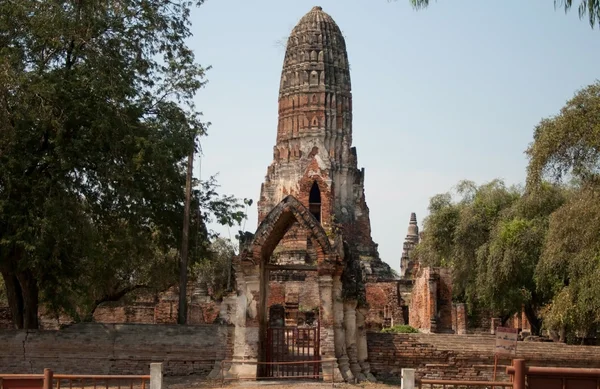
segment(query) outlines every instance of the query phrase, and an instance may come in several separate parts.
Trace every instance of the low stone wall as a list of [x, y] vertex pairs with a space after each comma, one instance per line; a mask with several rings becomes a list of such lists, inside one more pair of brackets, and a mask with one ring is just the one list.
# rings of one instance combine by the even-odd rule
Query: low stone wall
[[167, 375], [209, 374], [217, 361], [231, 358], [232, 352], [233, 327], [214, 325], [186, 326], [131, 324], [97, 324], [87, 323], [74, 325], [59, 331], [34, 331], [16, 330], [0, 331], [0, 373], [42, 373], [44, 368], [50, 368], [59, 374], [149, 374], [149, 364], [153, 362], [163, 362], [163, 369]]
[[[495, 337], [484, 335], [413, 334], [398, 334], [368, 333], [367, 338], [371, 370], [377, 378], [400, 378], [401, 368], [415, 368], [417, 379], [423, 378], [479, 380], [490, 380], [493, 375]], [[524, 358], [528, 366], [547, 366], [589, 368], [600, 368], [600, 346], [570, 346], [558, 343], [518, 342], [516, 358]], [[507, 358], [500, 358], [498, 364], [497, 379], [509, 380], [505, 373], [506, 367], [512, 362]]]

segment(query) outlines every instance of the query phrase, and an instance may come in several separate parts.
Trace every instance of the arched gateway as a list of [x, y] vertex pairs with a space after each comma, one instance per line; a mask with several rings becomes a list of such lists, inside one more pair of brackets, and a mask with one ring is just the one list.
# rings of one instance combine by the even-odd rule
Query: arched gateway
[[[252, 359], [262, 362], [272, 359], [283, 361], [283, 354], [310, 359], [329, 359], [334, 358], [333, 282], [335, 278], [341, 284], [342, 262], [338, 251], [334, 248], [321, 224], [309, 210], [293, 196], [289, 195], [276, 206], [264, 219], [259, 226], [253, 239], [245, 244], [235, 264], [238, 298], [234, 352], [234, 357], [237, 361]], [[285, 317], [281, 317], [284, 307], [277, 305], [269, 305], [269, 273], [282, 270], [315, 272], [318, 280], [318, 315], [316, 326], [293, 331], [285, 331]], [[278, 264], [271, 261], [272, 254], [286, 233], [292, 226], [307, 232], [308, 238], [315, 249], [317, 258], [316, 263], [304, 265], [292, 264]], [[236, 363], [232, 370], [238, 374], [241, 370], [244, 376], [253, 375], [257, 370], [259, 376], [272, 375], [275, 370]], [[320, 367], [316, 364], [309, 369], [287, 369], [298, 376], [314, 374], [312, 367]], [[281, 352], [278, 358], [267, 358], [277, 352]], [[268, 329], [280, 325], [283, 331]], [[277, 312], [278, 316], [269, 318], [269, 313]], [[275, 324], [269, 326], [269, 319]]]

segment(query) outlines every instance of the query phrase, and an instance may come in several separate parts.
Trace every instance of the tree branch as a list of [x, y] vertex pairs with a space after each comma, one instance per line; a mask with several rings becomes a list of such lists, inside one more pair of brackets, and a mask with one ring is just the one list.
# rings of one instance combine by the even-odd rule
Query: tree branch
[[118, 301], [126, 295], [131, 292], [142, 289], [150, 289], [149, 285], [132, 285], [111, 294], [106, 294], [102, 297], [95, 300], [92, 308], [88, 315], [88, 318], [92, 318], [95, 311], [99, 305], [105, 302], [114, 302]]

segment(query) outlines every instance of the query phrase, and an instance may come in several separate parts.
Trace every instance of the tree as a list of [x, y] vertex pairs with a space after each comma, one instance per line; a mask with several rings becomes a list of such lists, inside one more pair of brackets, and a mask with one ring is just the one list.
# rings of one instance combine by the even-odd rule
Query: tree
[[566, 198], [566, 190], [562, 187], [545, 183], [536, 193], [525, 193], [508, 208], [503, 213], [491, 232], [489, 239], [480, 252], [477, 279], [477, 293], [480, 303], [505, 318], [524, 309], [533, 333], [537, 334], [541, 331], [540, 308], [549, 301], [550, 295], [539, 290], [535, 281], [536, 270], [546, 238], [550, 215], [564, 203]]
[[[0, 2], [0, 167], [0, 268], [13, 318], [17, 328], [36, 328], [39, 300], [56, 309], [72, 305], [78, 292], [86, 289], [85, 281], [96, 280], [99, 290], [93, 294], [102, 301], [101, 284], [114, 285], [113, 297], [153, 267], [140, 267], [141, 258], [159, 259], [152, 264], [170, 266], [171, 249], [180, 247], [185, 179], [185, 158], [194, 145], [192, 139], [205, 134], [206, 127], [193, 104], [193, 96], [204, 84], [205, 69], [195, 62], [194, 55], [184, 42], [190, 36], [189, 23], [191, 2], [154, 0], [122, 0], [102, 3], [73, 0], [49, 2]], [[222, 222], [239, 216], [237, 202], [215, 200], [215, 192], [197, 194], [197, 208], [213, 199], [213, 211]]]
[[598, 282], [600, 278], [600, 210], [600, 189], [593, 187], [585, 187], [575, 193], [569, 201], [552, 215], [544, 249], [537, 270], [537, 280], [540, 290], [552, 295], [552, 300], [543, 313], [546, 328], [560, 332], [572, 339], [585, 337], [593, 334], [600, 329], [600, 286]]
[[600, 292], [597, 281], [600, 271], [600, 238], [600, 202], [600, 81], [593, 84], [575, 93], [556, 116], [542, 120], [535, 130], [534, 140], [526, 152], [529, 158], [528, 173], [528, 191], [537, 195], [540, 191], [540, 184], [545, 178], [559, 183], [568, 178], [572, 186], [572, 193], [567, 202], [551, 215], [546, 239], [542, 254], [536, 270], [536, 281], [540, 291], [552, 296], [552, 302], [544, 309], [543, 316], [547, 328], [561, 332], [563, 338], [583, 338], [600, 328], [600, 301], [597, 296]]
[[[594, 28], [597, 20], [600, 24], [600, 0], [580, 0], [578, 11], [580, 19], [582, 19], [587, 15], [591, 27]], [[565, 12], [566, 13], [573, 7], [573, 0], [554, 0], [554, 8], [560, 7], [564, 8]], [[411, 5], [417, 10], [426, 8], [430, 5], [430, 0], [410, 0]]]
[[472, 306], [478, 302], [477, 275], [485, 257], [490, 234], [504, 211], [510, 207], [520, 196], [519, 188], [507, 188], [500, 179], [477, 187], [472, 181], [462, 181], [457, 186], [457, 191], [460, 198], [456, 202], [452, 200], [452, 194], [448, 193], [434, 196], [430, 203], [430, 214], [424, 221], [424, 227], [422, 240], [415, 249], [416, 258], [426, 265], [452, 267], [454, 298], [459, 301], [463, 301]]
[[577, 92], [574, 97], [567, 102], [558, 115], [541, 121], [535, 129], [533, 142], [526, 151], [529, 158], [528, 173], [528, 185], [534, 189], [544, 178], [559, 181], [567, 176], [581, 183], [600, 183], [600, 80], [593, 84]]
[[197, 262], [193, 268], [193, 271], [198, 281], [204, 283], [209, 289], [212, 297], [216, 300], [222, 299], [230, 286], [229, 278], [231, 274], [232, 259], [235, 254], [235, 249], [231, 241], [220, 237], [213, 240], [210, 245], [207, 255], [201, 260]]

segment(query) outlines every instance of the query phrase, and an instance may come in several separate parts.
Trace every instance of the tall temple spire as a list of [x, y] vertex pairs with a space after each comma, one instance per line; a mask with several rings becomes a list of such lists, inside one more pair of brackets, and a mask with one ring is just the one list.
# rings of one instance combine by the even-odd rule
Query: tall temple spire
[[400, 270], [400, 274], [402, 278], [411, 278], [414, 273], [416, 268], [418, 268], [418, 263], [411, 257], [412, 251], [419, 242], [420, 236], [417, 222], [416, 213], [411, 213], [408, 229], [403, 246], [403, 250], [401, 258]]
[[[376, 244], [372, 241], [369, 213], [364, 194], [364, 169], [357, 169], [357, 151], [352, 145], [352, 101], [350, 72], [345, 40], [340, 29], [333, 19], [319, 7], [314, 7], [300, 19], [288, 38], [281, 76], [279, 95], [279, 116], [276, 143], [273, 154], [273, 162], [269, 166], [258, 204], [259, 224], [286, 195], [293, 195], [312, 212], [326, 230], [331, 230], [335, 225], [341, 227], [345, 239], [355, 245], [368, 274], [389, 274], [389, 266], [380, 261]], [[283, 238], [276, 252], [283, 260], [296, 262], [310, 257], [310, 244], [302, 231], [291, 228]], [[308, 249], [309, 255], [301, 254]]]

